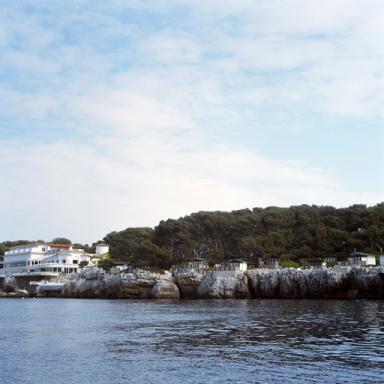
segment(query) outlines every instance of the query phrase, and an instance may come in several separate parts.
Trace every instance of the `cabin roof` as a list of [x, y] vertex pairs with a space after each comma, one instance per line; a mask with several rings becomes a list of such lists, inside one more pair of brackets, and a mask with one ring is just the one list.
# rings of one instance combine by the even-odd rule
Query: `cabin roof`
[[354, 251], [350, 253], [350, 256], [375, 256], [372, 254], [367, 253], [363, 252], [360, 252]]
[[241, 259], [236, 258], [234, 259], [230, 259], [225, 262], [236, 263], [234, 262], [238, 263], [242, 263], [246, 262]]

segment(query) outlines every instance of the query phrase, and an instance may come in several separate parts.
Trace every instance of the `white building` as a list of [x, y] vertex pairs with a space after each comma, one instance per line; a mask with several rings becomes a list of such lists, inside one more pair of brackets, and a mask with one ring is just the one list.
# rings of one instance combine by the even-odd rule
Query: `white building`
[[380, 255], [380, 265], [383, 266], [384, 266], [384, 255]]
[[105, 243], [97, 243], [96, 246], [96, 254], [99, 255], [103, 255], [109, 252], [109, 245], [108, 245]]
[[195, 271], [198, 272], [204, 272], [208, 270], [209, 266], [207, 260], [202, 258], [193, 258], [195, 259], [191, 259], [187, 260], [180, 264], [172, 267], [172, 271], [175, 273], [187, 273]]
[[248, 266], [246, 262], [240, 259], [230, 259], [232, 260], [228, 260], [221, 264], [217, 264], [214, 266], [214, 270], [221, 271], [246, 271]]
[[79, 270], [81, 262], [86, 262], [92, 266], [93, 260], [92, 255], [87, 254], [81, 249], [75, 249], [72, 245], [64, 244], [34, 243], [13, 247], [4, 253], [4, 267], [0, 271], [1, 276], [15, 275], [13, 276], [45, 275], [54, 276], [63, 273], [75, 273]]
[[365, 266], [375, 266], [376, 264], [376, 259], [375, 255], [373, 255], [366, 253], [354, 251], [349, 255], [348, 260], [348, 264], [350, 265]]
[[270, 259], [266, 259], [264, 263], [265, 266], [271, 268], [280, 268], [280, 260], [277, 258], [268, 258]]

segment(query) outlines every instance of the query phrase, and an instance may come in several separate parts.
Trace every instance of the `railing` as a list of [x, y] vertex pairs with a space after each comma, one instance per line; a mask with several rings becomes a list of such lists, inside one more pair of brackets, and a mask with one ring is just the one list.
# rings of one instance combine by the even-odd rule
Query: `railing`
[[[79, 264], [71, 264], [49, 263], [42, 264], [38, 264], [29, 266], [22, 267], [18, 267], [6, 268], [0, 269], [0, 276], [21, 275], [43, 275], [56, 276], [62, 273], [71, 273], [76, 272], [79, 268]], [[50, 269], [56, 268], [58, 271], [47, 271], [48, 267]], [[71, 269], [73, 272], [64, 272], [65, 269]], [[42, 269], [46, 269], [43, 272]], [[60, 267], [60, 271], [58, 270]]]

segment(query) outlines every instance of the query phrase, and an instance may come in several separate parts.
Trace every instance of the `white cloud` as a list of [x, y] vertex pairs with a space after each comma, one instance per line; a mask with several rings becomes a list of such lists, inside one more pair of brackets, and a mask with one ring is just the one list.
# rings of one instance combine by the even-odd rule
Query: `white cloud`
[[[63, 120], [68, 130], [52, 141], [38, 142], [31, 136], [0, 140], [0, 177], [8, 183], [0, 192], [0, 207], [4, 223], [2, 237], [50, 238], [59, 235], [69, 236], [74, 240], [93, 241], [111, 231], [129, 226], [154, 225], [161, 219], [183, 215], [198, 210], [222, 210], [257, 206], [313, 203], [343, 206], [355, 202], [376, 203], [381, 196], [348, 190], [331, 170], [303, 161], [272, 157], [245, 142], [236, 145], [221, 137], [221, 128], [227, 125], [232, 129], [263, 129], [254, 123], [256, 110], [270, 108], [278, 116], [280, 107], [289, 110], [292, 106], [326, 114], [339, 114], [354, 118], [383, 115], [383, 42], [378, 38], [384, 31], [380, 21], [384, 9], [377, 1], [367, 3], [343, 1], [323, 2], [307, 1], [199, 1], [111, 2], [102, 8], [83, 1], [76, 9], [69, 10], [62, 2], [48, 3], [58, 11], [41, 15], [37, 12], [26, 15], [16, 5], [10, 22], [0, 23], [1, 69], [11, 77], [0, 82], [0, 116], [14, 123], [30, 124], [30, 131], [52, 124], [52, 131]], [[122, 14], [132, 8], [172, 18], [173, 24], [161, 27], [143, 26], [135, 19], [124, 20]], [[287, 130], [305, 131], [305, 122], [294, 118], [294, 128], [287, 123]], [[184, 10], [181, 20], [168, 16], [175, 8]]]
[[[3, 237], [49, 238], [58, 235], [64, 235], [78, 241], [93, 241], [111, 231], [130, 226], [155, 225], [161, 219], [176, 217], [200, 210], [230, 210], [245, 207], [307, 203], [323, 203], [341, 205], [358, 201], [361, 196], [345, 191], [332, 177], [307, 164], [270, 159], [248, 151], [202, 142], [200, 147], [184, 150], [183, 141], [171, 135], [167, 137], [145, 136], [133, 140], [113, 137], [106, 141], [79, 143], [65, 141], [49, 144], [21, 144], [17, 142], [2, 142], [0, 178], [7, 181], [6, 188], [1, 188], [2, 217], [12, 217], [15, 223], [2, 229]], [[378, 196], [363, 196], [372, 204]]]

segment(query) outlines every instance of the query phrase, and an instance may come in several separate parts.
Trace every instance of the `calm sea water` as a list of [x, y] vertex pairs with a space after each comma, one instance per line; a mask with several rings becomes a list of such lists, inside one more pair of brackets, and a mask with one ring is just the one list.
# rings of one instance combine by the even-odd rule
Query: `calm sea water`
[[384, 383], [384, 301], [247, 300], [199, 301], [125, 301], [50, 299], [1, 299], [0, 307], [0, 384], [42, 384], [81, 383], [86, 384], [151, 383]]

